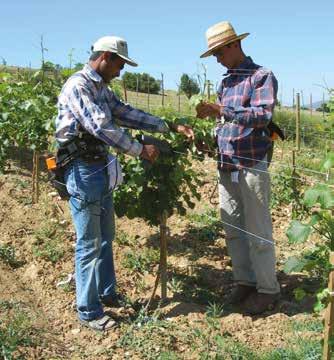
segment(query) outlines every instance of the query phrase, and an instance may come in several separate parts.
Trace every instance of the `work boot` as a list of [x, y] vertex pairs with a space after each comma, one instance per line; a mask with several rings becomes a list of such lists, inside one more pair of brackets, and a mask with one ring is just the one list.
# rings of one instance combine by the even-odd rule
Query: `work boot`
[[252, 294], [244, 301], [243, 305], [243, 309], [248, 313], [252, 315], [255, 315], [260, 314], [268, 310], [272, 310], [280, 298], [280, 293], [272, 294], [259, 293], [257, 292]]
[[227, 304], [235, 305], [240, 303], [244, 300], [251, 294], [257, 291], [255, 286], [250, 286], [246, 285], [238, 284], [232, 291], [227, 300]]

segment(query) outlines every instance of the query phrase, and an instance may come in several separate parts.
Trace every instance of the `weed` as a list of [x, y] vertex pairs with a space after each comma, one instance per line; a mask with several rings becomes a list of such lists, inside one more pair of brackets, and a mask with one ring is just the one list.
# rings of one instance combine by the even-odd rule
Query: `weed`
[[183, 289], [183, 286], [181, 281], [173, 277], [171, 280], [167, 285], [170, 290], [175, 294], [181, 293]]
[[141, 273], [144, 273], [145, 271], [149, 271], [152, 267], [153, 266], [159, 262], [159, 256], [160, 258], [159, 250], [157, 250], [150, 248], [145, 248], [141, 253], [132, 251], [128, 252], [125, 256], [125, 258], [122, 263], [122, 265], [126, 268], [130, 269], [133, 271], [137, 271]]
[[21, 261], [17, 260], [17, 259], [15, 255], [15, 248], [10, 245], [0, 245], [0, 259], [6, 264], [13, 268], [21, 267], [20, 266], [24, 263]]
[[207, 317], [215, 318], [219, 318], [222, 316], [224, 309], [223, 311], [223, 306], [214, 302], [213, 303], [209, 302], [206, 313]]
[[[128, 327], [124, 334], [119, 340], [117, 345], [124, 348], [126, 348], [133, 353], [130, 355], [136, 355], [151, 360], [162, 359], [160, 360], [174, 359], [178, 359], [172, 351], [175, 344], [176, 338], [173, 334], [176, 330], [176, 325], [168, 321], [157, 319], [161, 316], [159, 310], [151, 316], [147, 316], [144, 311], [139, 312], [137, 319]], [[174, 357], [166, 357], [170, 354]]]
[[63, 230], [57, 227], [57, 224], [49, 222], [46, 222], [36, 233], [36, 242], [33, 248], [33, 252], [35, 256], [40, 257], [48, 261], [55, 263], [64, 256], [64, 251], [61, 240], [64, 234]]
[[132, 246], [134, 243], [134, 239], [127, 234], [127, 233], [123, 231], [119, 231], [117, 234], [115, 241], [118, 245], [123, 246]]
[[319, 319], [320, 320], [313, 319], [315, 320], [299, 321], [293, 321], [292, 323], [292, 327], [293, 331], [303, 332], [308, 331], [316, 332], [318, 333], [322, 333], [323, 331], [324, 326], [321, 320]]
[[7, 360], [18, 359], [22, 359], [25, 357], [18, 355], [21, 351], [21, 347], [27, 347], [37, 345], [37, 337], [32, 336], [35, 332], [32, 326], [31, 321], [27, 315], [27, 314], [22, 311], [15, 310], [15, 311], [8, 312], [7, 317], [0, 319], [0, 357]]
[[216, 209], [207, 209], [201, 213], [194, 213], [187, 215], [187, 218], [196, 226], [189, 229], [189, 234], [196, 236], [197, 240], [203, 242], [205, 241], [212, 242], [217, 239], [220, 235], [222, 227], [222, 223], [221, 223]]

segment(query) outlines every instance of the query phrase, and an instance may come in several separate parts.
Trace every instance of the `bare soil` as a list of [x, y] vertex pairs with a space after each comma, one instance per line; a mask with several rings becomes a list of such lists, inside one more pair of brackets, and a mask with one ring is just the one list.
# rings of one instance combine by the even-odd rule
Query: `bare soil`
[[[145, 359], [147, 355], [144, 349], [121, 345], [137, 313], [132, 309], [110, 310], [119, 321], [120, 326], [105, 334], [96, 333], [79, 325], [74, 307], [75, 295], [72, 286], [63, 287], [56, 285], [73, 272], [75, 238], [67, 203], [58, 199], [45, 181], [46, 174], [42, 173], [41, 196], [38, 204], [31, 204], [31, 173], [29, 167], [20, 167], [13, 163], [10, 171], [0, 177], [0, 245], [10, 245], [15, 248], [17, 259], [23, 263], [15, 269], [0, 260], [0, 302], [13, 301], [30, 314], [34, 329], [38, 332], [41, 342], [37, 345], [20, 349], [27, 359], [51, 359], [55, 358], [76, 359]], [[222, 230], [211, 238], [212, 232], [209, 227], [206, 233], [188, 217], [173, 216], [168, 222], [170, 233], [168, 248], [169, 280], [173, 285], [168, 289], [168, 303], [159, 307], [160, 318], [176, 325], [169, 348], [186, 360], [198, 358], [187, 338], [195, 326], [206, 330], [205, 317], [209, 302], [222, 303], [232, 287], [231, 265], [225, 249], [224, 234]], [[288, 206], [272, 210], [274, 233], [277, 245], [278, 274], [282, 289], [282, 298], [276, 307], [260, 316], [250, 317], [237, 308], [225, 308], [220, 319], [220, 332], [248, 346], [255, 351], [285, 347], [288, 340], [288, 331], [291, 321], [302, 321], [313, 318], [312, 312], [313, 298], [308, 296], [298, 303], [294, 298], [293, 290], [306, 281], [312, 287], [312, 280], [301, 274], [287, 276], [281, 271], [284, 260], [293, 253], [300, 251], [298, 247], [290, 248], [285, 235], [292, 209]], [[121, 218], [116, 220], [118, 233], [130, 242], [115, 241], [115, 254], [119, 288], [137, 305], [151, 296], [157, 270], [156, 264], [147, 271], [132, 270], [123, 265], [128, 251], [143, 252], [148, 248], [159, 249], [158, 229], [150, 227], [143, 221]], [[214, 190], [215, 165], [211, 163], [195, 164], [203, 170], [202, 199], [192, 212], [200, 215], [216, 205], [210, 205], [209, 200]], [[50, 229], [54, 223], [62, 254], [53, 262], [37, 252], [47, 239], [55, 237]], [[178, 285], [190, 291], [179, 291]], [[157, 337], [157, 347], [162, 340]]]

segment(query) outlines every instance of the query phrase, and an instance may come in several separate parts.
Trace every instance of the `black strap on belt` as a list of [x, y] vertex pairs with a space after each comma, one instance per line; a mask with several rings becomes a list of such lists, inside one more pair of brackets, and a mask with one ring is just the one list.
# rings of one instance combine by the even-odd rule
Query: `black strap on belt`
[[102, 141], [93, 136], [86, 132], [81, 132], [79, 136], [77, 136], [69, 142], [59, 147], [56, 155], [56, 159], [57, 167], [64, 167], [70, 163], [74, 159], [80, 158], [88, 162], [95, 162], [105, 160], [108, 154], [107, 145]]

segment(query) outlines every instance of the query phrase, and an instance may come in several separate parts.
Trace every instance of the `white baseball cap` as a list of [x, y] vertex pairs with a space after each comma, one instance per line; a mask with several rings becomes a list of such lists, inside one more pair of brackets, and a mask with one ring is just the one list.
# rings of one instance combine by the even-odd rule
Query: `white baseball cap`
[[132, 66], [138, 66], [138, 64], [134, 61], [128, 57], [128, 49], [126, 40], [122, 38], [115, 36], [105, 36], [100, 38], [93, 44], [92, 49], [93, 52], [98, 51], [108, 51], [114, 53], [115, 53], [120, 57], [125, 60], [126, 63]]

